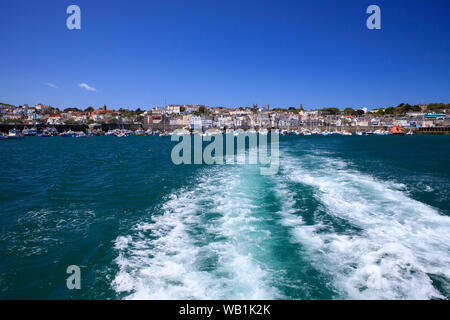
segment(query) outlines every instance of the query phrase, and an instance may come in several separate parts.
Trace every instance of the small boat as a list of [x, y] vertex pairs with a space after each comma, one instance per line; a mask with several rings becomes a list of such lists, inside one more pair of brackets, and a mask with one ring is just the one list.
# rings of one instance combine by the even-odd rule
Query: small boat
[[262, 129], [260, 129], [259, 132], [260, 135], [268, 135], [268, 130], [264, 128]]
[[352, 136], [352, 133], [346, 130], [342, 130], [344, 131], [341, 131], [341, 135], [346, 136]]
[[[222, 134], [222, 131], [218, 129], [210, 129], [205, 132], [206, 134], [206, 136], [217, 136]], [[255, 133], [256, 135], [256, 130]]]
[[59, 135], [62, 137], [67, 138], [72, 138], [77, 137], [78, 133], [74, 131], [70, 130], [69, 131], [65, 131]]
[[414, 133], [413, 134], [412, 130], [408, 130], [410, 131], [405, 135], [413, 135]]
[[53, 127], [49, 128], [46, 128], [46, 130], [52, 135], [50, 136], [55, 136], [59, 135], [59, 133], [57, 129]]
[[146, 133], [143, 129], [139, 128], [141, 129], [137, 129], [135, 132], [135, 135], [140, 136], [142, 136], [146, 134]]
[[373, 132], [375, 133], [373, 134], [378, 135], [388, 135], [389, 133], [389, 132], [382, 129], [379, 129]]
[[53, 136], [51, 132], [49, 130], [45, 130], [41, 133], [37, 135], [40, 137], [51, 137]]
[[25, 136], [35, 136], [37, 133], [37, 129], [35, 128], [29, 129], [26, 127], [22, 130], [22, 134]]
[[129, 133], [125, 131], [121, 131], [117, 133], [116, 136], [117, 137], [128, 137], [129, 135]]
[[356, 131], [356, 135], [361, 136], [364, 134], [364, 133], [360, 131]]
[[87, 136], [83, 131], [79, 131], [78, 133], [77, 131], [74, 137], [75, 138], [86, 138]]
[[2, 140], [6, 139], [6, 135], [0, 132], [0, 140]]
[[190, 131], [189, 131], [185, 129], [177, 129], [172, 132], [171, 131], [171, 135], [183, 136], [187, 136], [190, 135]]
[[393, 126], [390, 131], [392, 135], [405, 135], [405, 132], [404, 134], [403, 129], [397, 126]]
[[107, 136], [112, 136], [116, 134], [116, 131], [114, 130], [109, 130], [104, 134]]
[[9, 132], [7, 138], [10, 139], [17, 139], [24, 138], [24, 136], [21, 131], [14, 128], [15, 129], [9, 130]]

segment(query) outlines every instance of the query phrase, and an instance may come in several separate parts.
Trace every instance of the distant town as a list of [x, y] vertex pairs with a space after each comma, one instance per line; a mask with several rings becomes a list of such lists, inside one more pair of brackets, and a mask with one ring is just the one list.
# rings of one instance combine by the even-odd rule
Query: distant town
[[369, 109], [365, 108], [356, 109], [350, 108], [341, 109], [335, 108], [327, 108], [311, 110], [304, 109], [302, 105], [286, 109], [272, 108], [268, 105], [261, 107], [257, 105], [236, 108], [212, 107], [201, 105], [169, 105], [162, 107], [155, 107], [149, 110], [119, 108], [118, 110], [108, 109], [106, 105], [99, 108], [89, 107], [83, 110], [75, 107], [62, 110], [49, 105], [39, 104], [34, 106], [22, 105], [16, 106], [0, 102], [0, 123], [7, 124], [35, 126], [40, 125], [52, 126], [57, 125], [92, 125], [96, 124], [135, 125], [145, 128], [164, 127], [168, 129], [183, 128], [195, 130], [213, 128], [225, 129], [230, 128], [285, 128], [325, 126], [358, 128], [371, 127], [388, 127], [397, 126], [403, 128], [423, 128], [446, 127], [450, 126], [450, 104], [438, 103], [432, 103], [424, 105], [417, 105], [401, 104], [395, 107]]

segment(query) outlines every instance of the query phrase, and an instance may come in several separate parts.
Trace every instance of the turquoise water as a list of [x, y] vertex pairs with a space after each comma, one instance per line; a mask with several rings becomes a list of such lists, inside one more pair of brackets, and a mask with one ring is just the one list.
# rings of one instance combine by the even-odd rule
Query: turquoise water
[[[128, 138], [98, 137], [84, 139], [42, 138], [36, 137], [13, 141], [0, 141], [0, 298], [49, 299], [363, 299], [448, 299], [450, 295], [450, 169], [450, 136], [280, 137], [280, 170], [276, 176], [261, 176], [256, 166], [173, 165], [169, 156], [174, 143], [169, 138], [134, 136]], [[66, 267], [77, 264], [81, 269], [81, 290], [67, 290], [66, 285]]]

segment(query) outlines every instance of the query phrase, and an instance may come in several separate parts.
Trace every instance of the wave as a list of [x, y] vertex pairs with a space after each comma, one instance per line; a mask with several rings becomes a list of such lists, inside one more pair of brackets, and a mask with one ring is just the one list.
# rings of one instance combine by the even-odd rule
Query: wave
[[258, 169], [250, 166], [217, 166], [199, 170], [198, 178], [189, 186], [181, 187], [166, 198], [161, 205], [149, 209], [148, 214], [126, 235], [119, 236], [114, 243], [118, 254], [115, 261], [119, 269], [111, 285], [119, 296], [126, 299], [283, 299], [301, 298], [376, 299], [447, 299], [450, 292], [450, 219], [432, 207], [413, 199], [409, 194], [406, 185], [397, 182], [383, 181], [351, 168], [349, 164], [328, 154], [313, 152], [299, 156], [285, 151], [281, 160], [281, 172], [276, 176], [261, 176]]
[[[282, 223], [289, 227], [292, 237], [306, 248], [308, 257], [317, 268], [333, 276], [333, 284], [339, 290], [341, 298], [360, 299], [421, 299], [448, 298], [450, 278], [450, 217], [442, 215], [435, 209], [408, 196], [403, 185], [385, 181], [380, 181], [369, 175], [350, 169], [344, 161], [314, 153], [299, 157], [285, 152], [282, 163], [283, 171], [276, 181], [276, 189], [279, 197], [284, 200], [284, 206], [279, 213], [282, 218]], [[302, 205], [295, 199], [299, 186], [310, 186], [315, 197], [322, 207], [314, 211], [314, 223], [306, 223], [298, 209]], [[336, 224], [344, 223], [348, 226], [342, 231], [332, 223], [333, 218]]]
[[119, 253], [116, 260], [119, 270], [112, 284], [117, 293], [127, 299], [273, 299], [281, 296], [270, 280], [274, 271], [260, 259], [254, 257], [266, 254], [259, 246], [261, 239], [271, 232], [259, 226], [261, 219], [254, 212], [257, 207], [255, 195], [247, 189], [258, 183], [251, 180], [251, 176], [246, 175], [243, 167], [220, 166], [206, 169], [193, 187], [181, 189], [171, 194], [165, 203], [161, 206], [159, 215], [155, 215], [154, 210], [150, 221], [139, 223], [130, 235], [117, 237], [115, 247]]

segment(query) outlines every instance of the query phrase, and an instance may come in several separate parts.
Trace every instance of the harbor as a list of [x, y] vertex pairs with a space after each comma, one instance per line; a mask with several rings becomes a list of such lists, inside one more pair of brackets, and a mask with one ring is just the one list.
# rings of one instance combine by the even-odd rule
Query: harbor
[[296, 127], [292, 127], [288, 129], [268, 128], [256, 129], [252, 128], [226, 129], [213, 128], [202, 130], [187, 128], [181, 128], [178, 125], [173, 128], [155, 128], [144, 130], [140, 125], [101, 125], [97, 126], [79, 125], [56, 125], [51, 127], [43, 126], [35, 126], [31, 128], [25, 125], [0, 125], [0, 140], [21, 138], [33, 136], [46, 137], [56, 137], [56, 136], [76, 138], [98, 136], [109, 136], [126, 137], [132, 135], [144, 136], [149, 135], [165, 136], [176, 135], [196, 135], [211, 136], [230, 133], [234, 135], [249, 134], [259, 134], [266, 135], [269, 133], [276, 133], [283, 136], [305, 136], [320, 135], [324, 136], [337, 135], [347, 136], [356, 135], [360, 136], [375, 135], [400, 135], [429, 134], [450, 135], [450, 127], [424, 128], [411, 128], [407, 131], [399, 127], [351, 127], [319, 126], [312, 128]]
[[65, 138], [81, 138], [97, 136], [106, 136], [127, 137], [131, 135], [142, 136], [150, 135], [163, 137], [165, 136], [178, 135], [183, 136], [190, 135], [213, 136], [224, 134], [231, 134], [235, 136], [256, 134], [265, 135], [272, 133], [278, 134], [284, 136], [310, 136], [317, 135], [324, 136], [339, 135], [346, 136], [357, 135], [361, 136], [374, 135], [412, 135], [415, 133], [411, 130], [405, 133], [402, 129], [393, 129], [389, 130], [379, 129], [373, 131], [366, 128], [364, 130], [348, 130], [342, 129], [339, 131], [335, 129], [327, 128], [323, 130], [317, 127], [312, 130], [305, 128], [293, 130], [293, 129], [288, 130], [284, 129], [263, 129], [259, 130], [251, 129], [247, 130], [239, 129], [229, 129], [225, 130], [215, 129], [208, 129], [204, 131], [198, 130], [190, 130], [185, 128], [172, 130], [149, 130], [138, 129], [134, 131], [127, 129], [116, 129], [105, 132], [99, 129], [93, 130], [89, 129], [77, 131], [65, 127], [63, 131], [59, 131], [53, 127], [35, 128], [29, 129], [26, 127], [21, 130], [15, 127], [0, 135], [0, 140], [11, 139], [16, 139], [35, 136], [42, 137], [55, 137], [59, 136]]
[[110, 109], [105, 105], [96, 109], [89, 107], [85, 109], [71, 108], [62, 109], [48, 105], [39, 104], [33, 107], [27, 105], [15, 106], [0, 102], [0, 126], [1, 138], [5, 138], [11, 130], [19, 130], [26, 136], [37, 135], [45, 137], [60, 135], [67, 137], [76, 137], [110, 135], [125, 137], [133, 134], [140, 135], [170, 135], [177, 132], [209, 135], [213, 132], [255, 133], [276, 132], [283, 135], [352, 135], [393, 134], [398, 135], [409, 134], [450, 134], [450, 104], [438, 103], [419, 105], [400, 104], [396, 107], [369, 109], [365, 107], [357, 109], [347, 108], [341, 110], [337, 108], [305, 109], [302, 104], [297, 108], [260, 107], [256, 104], [251, 107], [218, 107], [199, 105], [166, 105], [162, 107], [153, 107], [146, 110], [138, 108], [133, 110], [128, 108]]

